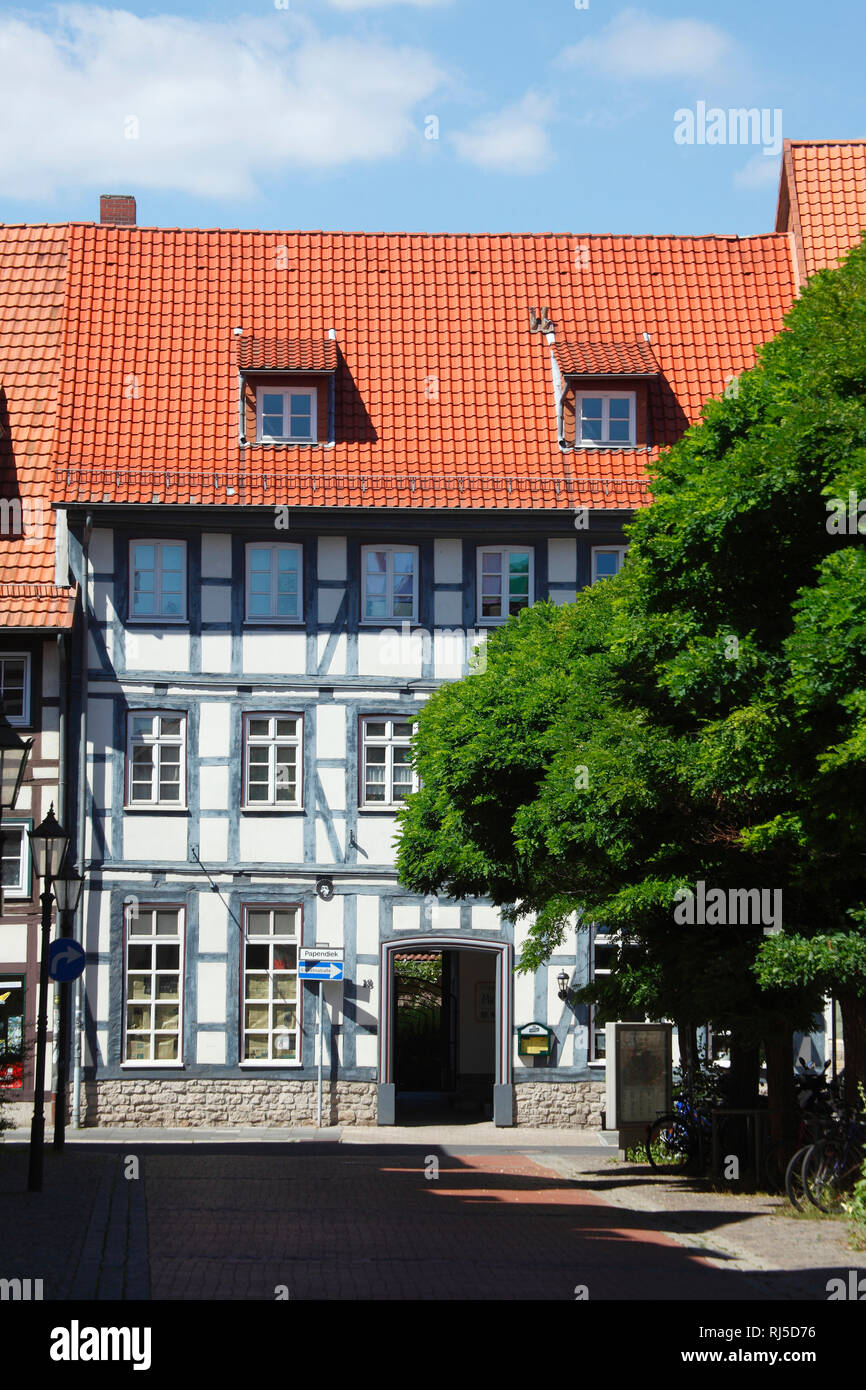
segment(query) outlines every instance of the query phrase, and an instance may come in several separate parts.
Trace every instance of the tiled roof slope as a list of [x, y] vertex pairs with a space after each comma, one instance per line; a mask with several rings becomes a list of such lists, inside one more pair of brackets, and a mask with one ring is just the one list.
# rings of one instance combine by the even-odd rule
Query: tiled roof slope
[[0, 503], [3, 507], [0, 528], [0, 625], [51, 629], [72, 626], [74, 590], [54, 586], [54, 514], [50, 507], [53, 482], [51, 449], [60, 366], [68, 227], [67, 226], [0, 226]]
[[258, 369], [318, 372], [334, 373], [337, 366], [337, 346], [335, 341], [283, 340], [265, 340], [241, 336], [239, 340], [238, 361], [240, 367], [249, 370]]
[[817, 142], [785, 141], [777, 226], [777, 230], [790, 230], [794, 236], [801, 280], [824, 268], [835, 268], [840, 258], [861, 239], [866, 227], [866, 140], [838, 142]]
[[656, 375], [660, 369], [647, 342], [635, 344], [577, 343], [557, 342], [554, 348], [555, 355], [563, 374], [599, 376], [614, 375], [639, 376]]
[[[520, 508], [633, 507], [646, 502], [646, 468], [658, 450], [562, 453], [558, 445], [550, 351], [544, 335], [529, 333], [529, 306], [547, 305], [562, 342], [636, 343], [647, 332], [662, 374], [653, 411], [655, 444], [670, 442], [698, 418], [704, 401], [755, 360], [755, 348], [777, 332], [795, 291], [787, 236], [686, 238], [299, 233], [127, 228], [71, 225], [62, 404], [55, 449], [58, 499], [157, 503]], [[335, 383], [335, 446], [239, 446], [236, 326], [256, 339], [324, 341], [333, 327], [340, 353]]]

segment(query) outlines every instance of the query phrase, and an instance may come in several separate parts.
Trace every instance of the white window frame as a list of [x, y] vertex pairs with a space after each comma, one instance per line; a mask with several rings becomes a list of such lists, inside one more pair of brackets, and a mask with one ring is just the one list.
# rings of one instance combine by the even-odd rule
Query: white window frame
[[[599, 448], [607, 450], [613, 450], [635, 446], [636, 432], [636, 393], [627, 391], [595, 391], [588, 389], [576, 392], [575, 401], [575, 446], [581, 448]], [[583, 439], [581, 431], [582, 403], [583, 399], [602, 399], [602, 440]], [[615, 399], [626, 399], [630, 402], [629, 419], [629, 439], [625, 441], [610, 441], [609, 402]]]
[[[303, 1066], [303, 983], [298, 977], [298, 959], [302, 943], [303, 927], [302, 906], [297, 903], [254, 903], [244, 904], [242, 922], [240, 976], [241, 985], [240, 1040], [239, 1066], [247, 1068], [266, 1067], [294, 1068]], [[248, 998], [248, 969], [246, 961], [247, 947], [256, 944], [269, 946], [269, 963], [264, 972], [268, 981], [268, 997], [257, 1000]], [[295, 913], [295, 929], [293, 934], [264, 934], [253, 936], [249, 930], [249, 915], [254, 912], [269, 912], [273, 923], [273, 913], [289, 911]], [[281, 945], [295, 946], [295, 969], [277, 972], [273, 968], [274, 948]], [[268, 1025], [266, 1029], [251, 1029], [247, 1027], [247, 1007], [257, 1005], [268, 1008]], [[272, 1010], [279, 1007], [281, 1002], [287, 1004], [294, 1003], [295, 1023], [293, 1028], [275, 1026]], [[247, 1058], [246, 1053], [248, 1035], [268, 1037], [268, 1054], [267, 1058]], [[295, 979], [295, 999], [282, 1001], [275, 998], [275, 983], [277, 974]], [[274, 1040], [282, 1033], [294, 1034], [295, 1040], [295, 1058], [280, 1057]], [[261, 971], [254, 968], [250, 971], [261, 976]]]
[[[243, 772], [242, 809], [246, 811], [295, 811], [303, 809], [304, 719], [302, 714], [294, 711], [251, 711], [243, 713]], [[268, 800], [250, 800], [250, 760], [249, 753], [251, 747], [268, 747]], [[276, 752], [279, 744], [295, 747], [296, 796], [291, 800], [277, 798], [279, 775]], [[295, 736], [278, 735], [276, 731], [277, 720], [288, 718], [295, 720], [297, 727]], [[249, 729], [250, 721], [256, 719], [269, 720], [269, 735], [252, 735]]]
[[[263, 444], [294, 445], [314, 444], [318, 442], [318, 387], [296, 387], [270, 386], [266, 384], [257, 386], [256, 391], [256, 441]], [[310, 437], [300, 438], [285, 434], [281, 436], [264, 436], [263, 431], [264, 406], [263, 399], [265, 395], [282, 397], [283, 430], [291, 424], [291, 412], [290, 401], [293, 396], [311, 396]]]
[[[299, 544], [277, 543], [247, 543], [245, 550], [245, 622], [252, 624], [262, 624], [301, 625], [304, 621], [303, 585], [303, 547]], [[294, 552], [297, 557], [298, 588], [297, 595], [297, 614], [293, 616], [280, 615], [276, 612], [277, 600], [276, 581], [278, 572], [277, 567], [277, 552]], [[269, 596], [270, 612], [266, 615], [253, 615], [250, 611], [252, 595], [252, 558], [253, 552], [270, 551], [270, 592]]]
[[[361, 546], [361, 624], [379, 626], [386, 624], [407, 622], [413, 624], [418, 623], [419, 587], [420, 569], [419, 548], [415, 545], [375, 544]], [[367, 596], [367, 556], [371, 553], [383, 553], [387, 555], [386, 578], [386, 602], [388, 611], [384, 616], [370, 617], [366, 616]], [[402, 554], [410, 553], [414, 556], [413, 575], [412, 615], [395, 615], [394, 610], [395, 604], [393, 558], [397, 553]]]
[[5, 687], [6, 683], [5, 668], [5, 663], [13, 661], [24, 661], [24, 669], [22, 707], [22, 715], [12, 715], [7, 712], [5, 716], [10, 725], [23, 727], [29, 725], [31, 714], [31, 654], [27, 652], [3, 651], [0, 655], [0, 710], [5, 703]]
[[593, 546], [591, 553], [591, 583], [594, 584], [600, 580], [612, 576], [599, 576], [597, 572], [597, 558], [599, 554], [617, 553], [619, 560], [617, 574], [621, 571], [628, 548], [628, 545], [610, 545], [608, 546]]
[[[126, 762], [126, 795], [125, 808], [132, 810], [160, 809], [165, 810], [187, 810], [187, 741], [188, 717], [186, 711], [159, 709], [135, 709], [129, 711], [127, 717]], [[154, 747], [158, 750], [151, 766], [151, 792], [157, 794], [149, 799], [133, 799], [133, 776], [134, 762], [133, 751], [136, 746]], [[160, 800], [161, 765], [162, 761], [160, 750], [165, 747], [180, 747], [179, 767], [178, 800]], [[161, 722], [157, 732], [148, 736], [136, 738], [133, 732], [133, 720], [142, 718], [159, 719], [174, 719], [180, 721], [180, 735], [163, 734]]]
[[[512, 554], [528, 554], [529, 558], [527, 608], [532, 606], [534, 601], [534, 546], [478, 546], [476, 566], [477, 594], [477, 621], [479, 625], [494, 626], [506, 623], [510, 614], [506, 612], [497, 617], [483, 617], [483, 556], [491, 554], [497, 554], [503, 557], [503, 567], [502, 574], [503, 580], [510, 581], [510, 558]], [[504, 604], [507, 608], [510, 604], [510, 585], [508, 599], [500, 588], [500, 607]]]
[[[369, 811], [394, 811], [405, 804], [405, 799], [394, 800], [394, 761], [393, 756], [395, 747], [409, 747], [417, 726], [411, 716], [391, 713], [365, 715], [361, 717], [359, 734], [360, 752], [360, 762], [359, 809]], [[380, 801], [367, 799], [367, 754], [370, 747], [386, 748], [384, 785], [387, 799]], [[367, 725], [385, 723], [386, 734], [367, 736]], [[411, 731], [409, 735], [394, 735], [393, 728], [396, 723], [409, 724]], [[411, 774], [410, 793], [418, 789], [417, 773], [413, 767]]]
[[[123, 987], [122, 1043], [122, 1068], [174, 1068], [183, 1066], [185, 931], [185, 911], [182, 903], [134, 903], [124, 908]], [[172, 912], [177, 914], [177, 933], [173, 935], [157, 934], [155, 919], [150, 933], [132, 934], [132, 924], [139, 921], [143, 913], [154, 914], [159, 912]], [[160, 973], [177, 974], [177, 999], [157, 999], [154, 985], [155, 977]], [[151, 964], [148, 970], [141, 969], [129, 971], [129, 949], [131, 945], [151, 946]], [[156, 1031], [177, 1036], [177, 1058], [158, 1058], [154, 1055], [156, 1046]], [[176, 1004], [177, 1008], [177, 1028], [156, 1030], [156, 1008], [161, 1004]], [[129, 1008], [149, 1005], [152, 1011], [148, 1028], [144, 1030], [128, 1029]], [[149, 975], [151, 983], [150, 997], [136, 1000], [130, 997], [130, 973], [135, 976]], [[160, 967], [157, 963], [156, 951], [159, 945], [178, 945], [178, 967]], [[127, 1058], [130, 1035], [134, 1037], [146, 1036], [150, 1043], [151, 1056], [144, 1058]]]
[[[22, 820], [8, 819], [4, 816], [0, 829], [3, 835], [20, 832], [20, 842], [18, 860], [19, 871], [17, 883], [4, 885], [2, 891], [4, 899], [15, 900], [29, 900], [32, 895], [31, 887], [32, 881], [30, 847], [28, 831], [32, 826], [32, 820]], [[14, 856], [8, 856], [11, 861]]]
[[[615, 934], [605, 929], [593, 926], [590, 930], [590, 977], [593, 982], [597, 978], [609, 976], [613, 972], [608, 968], [596, 968], [596, 947], [614, 948], [617, 944]], [[591, 1003], [589, 1013], [588, 1063], [600, 1067], [606, 1066], [606, 1058], [598, 1055], [596, 1043], [596, 1033], [602, 1031], [596, 1027], [597, 1006]]]
[[[129, 542], [129, 577], [128, 622], [132, 623], [163, 624], [182, 624], [188, 622], [188, 558], [186, 540], [156, 540], [139, 536]], [[162, 550], [168, 546], [181, 548], [183, 582], [181, 592], [182, 610], [181, 614], [166, 614], [161, 612], [163, 596], [162, 591]], [[149, 545], [155, 547], [154, 590], [154, 611], [148, 614], [135, 612], [135, 549], [136, 545]]]

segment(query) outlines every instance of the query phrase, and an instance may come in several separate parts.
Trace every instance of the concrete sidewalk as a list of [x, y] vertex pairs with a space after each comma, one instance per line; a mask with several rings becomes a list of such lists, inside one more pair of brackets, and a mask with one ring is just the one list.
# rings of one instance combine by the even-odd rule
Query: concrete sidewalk
[[[500, 1149], [518, 1152], [569, 1149], [597, 1149], [604, 1146], [600, 1130], [513, 1127], [503, 1128], [486, 1121], [473, 1123], [396, 1126], [293, 1127], [240, 1126], [205, 1128], [96, 1127], [67, 1131], [67, 1144], [121, 1144], [132, 1149], [141, 1144], [322, 1143], [349, 1145], [400, 1146], [412, 1145], [453, 1148], [461, 1152], [475, 1152], [479, 1149]], [[21, 1129], [8, 1132], [0, 1143], [28, 1143], [30, 1134]]]

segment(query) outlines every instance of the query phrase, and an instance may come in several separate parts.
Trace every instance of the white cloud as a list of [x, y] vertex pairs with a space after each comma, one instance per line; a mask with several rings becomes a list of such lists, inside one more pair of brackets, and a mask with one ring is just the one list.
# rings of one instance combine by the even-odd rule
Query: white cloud
[[778, 158], [769, 159], [763, 151], [750, 158], [746, 165], [735, 173], [733, 181], [735, 186], [748, 189], [761, 189], [778, 185], [780, 176], [780, 162]]
[[701, 76], [714, 71], [733, 52], [733, 42], [725, 33], [710, 23], [689, 19], [662, 20], [644, 10], [629, 8], [611, 20], [598, 37], [587, 38], [563, 51], [562, 61], [570, 66], [579, 66], [605, 75], [644, 79]]
[[266, 19], [221, 23], [166, 16], [140, 17], [124, 11], [72, 5], [59, 7], [48, 24], [33, 18], [0, 18], [0, 69], [4, 74], [3, 102], [0, 106], [0, 187], [7, 196], [40, 199], [69, 186], [174, 189], [208, 197], [248, 195], [279, 180], [292, 168], [329, 168], [396, 157], [418, 132], [423, 111], [414, 111], [437, 88], [443, 76], [432, 58], [421, 50], [350, 38], [320, 38], [309, 23], [277, 10]]
[[545, 124], [551, 113], [551, 102], [530, 91], [519, 103], [490, 116], [482, 118], [466, 131], [454, 133], [451, 138], [459, 157], [480, 167], [507, 173], [534, 173], [544, 168], [551, 162], [552, 152]]

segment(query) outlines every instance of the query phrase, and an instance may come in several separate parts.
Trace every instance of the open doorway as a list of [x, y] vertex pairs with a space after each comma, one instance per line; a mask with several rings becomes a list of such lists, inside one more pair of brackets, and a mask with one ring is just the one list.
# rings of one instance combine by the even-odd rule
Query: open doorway
[[496, 958], [491, 951], [449, 949], [438, 951], [403, 951], [394, 954], [394, 1059], [398, 1123], [470, 1122], [492, 1118], [496, 1036]]

